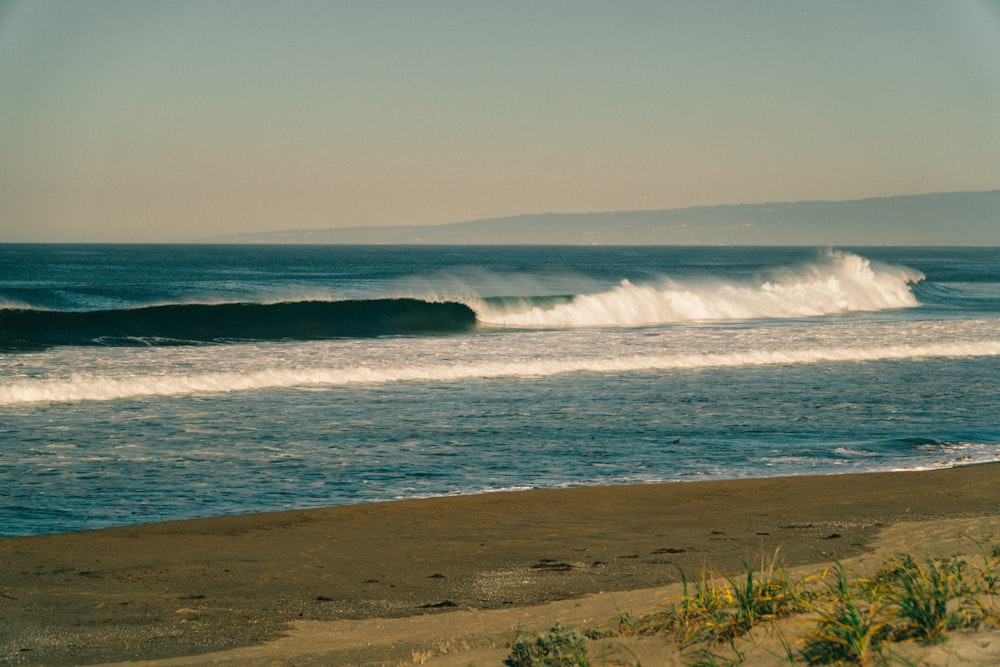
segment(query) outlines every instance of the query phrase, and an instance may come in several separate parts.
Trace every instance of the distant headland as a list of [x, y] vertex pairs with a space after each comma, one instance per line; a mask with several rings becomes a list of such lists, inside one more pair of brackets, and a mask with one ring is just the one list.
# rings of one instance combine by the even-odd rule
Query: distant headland
[[921, 194], [842, 201], [812, 201], [704, 206], [683, 208], [590, 213], [547, 213], [483, 219], [437, 225], [415, 225], [321, 228], [234, 234], [204, 240], [221, 243], [317, 244], [390, 244], [467, 245], [512, 244], [607, 245], [888, 245], [1000, 246], [1000, 190], [985, 191]]

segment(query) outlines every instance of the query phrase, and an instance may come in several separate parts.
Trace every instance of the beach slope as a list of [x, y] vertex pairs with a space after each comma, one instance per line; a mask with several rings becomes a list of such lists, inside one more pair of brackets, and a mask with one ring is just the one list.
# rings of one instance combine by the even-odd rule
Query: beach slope
[[[600, 593], [606, 602], [623, 599], [621, 592], [655, 589], [677, 582], [682, 571], [692, 575], [705, 568], [732, 573], [779, 550], [784, 564], [794, 566], [844, 560], [870, 551], [881, 534], [895, 526], [898, 545], [918, 552], [943, 545], [925, 528], [948, 519], [977, 519], [977, 532], [992, 531], [1000, 506], [999, 463], [936, 470], [515, 492], [224, 517], [0, 540], [0, 662], [7, 664], [87, 664], [194, 656], [268, 643], [325, 627], [329, 621], [345, 621], [357, 645], [350, 651], [336, 639], [309, 649], [356, 664], [399, 664], [425, 639], [393, 637], [402, 630], [370, 620], [421, 616], [451, 627], [455, 636], [463, 634], [454, 624], [488, 610], [513, 610], [516, 624], [527, 609], [541, 626], [551, 620], [536, 605], [569, 600], [572, 605]], [[908, 524], [924, 526], [906, 544]]]

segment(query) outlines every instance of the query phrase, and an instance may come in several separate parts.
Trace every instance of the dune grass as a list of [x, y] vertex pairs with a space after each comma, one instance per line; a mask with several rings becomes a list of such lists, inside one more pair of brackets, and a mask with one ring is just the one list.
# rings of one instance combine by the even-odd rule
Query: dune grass
[[[895, 641], [914, 640], [927, 644], [943, 643], [952, 631], [972, 631], [979, 628], [1000, 628], [1000, 546], [973, 539], [978, 548], [977, 557], [917, 558], [904, 553], [884, 561], [882, 568], [869, 578], [856, 575], [837, 562], [818, 574], [796, 578], [782, 565], [778, 552], [755, 568], [747, 562], [741, 575], [733, 577], [703, 570], [694, 581], [682, 576], [682, 597], [653, 614], [636, 618], [626, 611], [585, 633], [592, 639], [638, 636], [661, 637], [677, 645], [689, 665], [738, 665], [744, 660], [738, 642], [756, 627], [795, 616], [806, 620], [812, 628], [793, 645], [783, 641], [786, 654], [780, 658], [788, 664], [828, 665], [833, 664], [875, 665], [886, 663], [886, 651]], [[579, 642], [573, 644], [579, 662], [546, 661], [544, 651], [536, 651], [529, 662], [512, 653], [507, 665], [539, 667], [589, 664]], [[569, 631], [558, 625], [547, 634], [520, 638], [521, 646], [542, 647], [547, 641], [564, 640]]]

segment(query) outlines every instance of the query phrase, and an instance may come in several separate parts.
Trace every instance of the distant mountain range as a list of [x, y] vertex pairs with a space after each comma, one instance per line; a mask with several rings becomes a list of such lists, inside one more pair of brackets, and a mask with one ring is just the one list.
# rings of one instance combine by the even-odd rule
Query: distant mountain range
[[227, 243], [326, 244], [454, 244], [667, 245], [983, 245], [1000, 246], [1000, 190], [970, 192], [956, 192], [873, 198], [848, 201], [818, 201], [709, 206], [658, 210], [591, 213], [560, 213], [530, 214], [437, 225], [334, 228], [239, 234], [216, 237], [210, 241]]

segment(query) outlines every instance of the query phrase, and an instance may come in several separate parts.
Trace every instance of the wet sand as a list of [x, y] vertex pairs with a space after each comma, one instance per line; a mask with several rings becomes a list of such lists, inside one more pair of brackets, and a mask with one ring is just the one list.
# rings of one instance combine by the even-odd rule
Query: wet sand
[[[0, 540], [0, 663], [66, 665], [189, 656], [271, 642], [313, 622], [431, 615], [446, 623], [469, 611], [515, 609], [592, 594], [648, 589], [678, 581], [681, 570], [694, 575], [704, 567], [730, 573], [779, 549], [785, 564], [792, 566], [847, 558], [866, 552], [883, 530], [910, 522], [973, 517], [1000, 517], [1000, 463], [931, 471], [572, 489], [493, 494], [203, 519], [74, 533]], [[352, 664], [398, 664], [385, 648], [351, 654]], [[373, 646], [379, 645], [375, 625], [363, 626]]]

